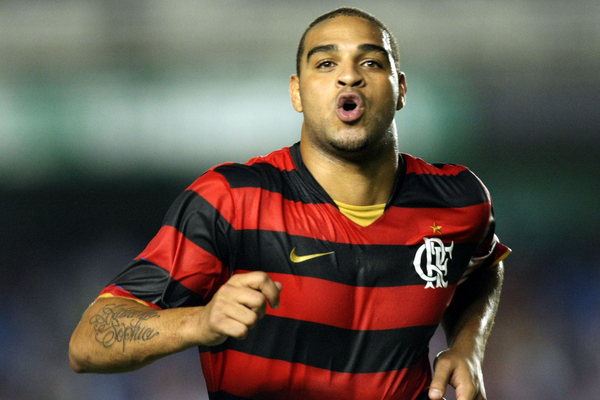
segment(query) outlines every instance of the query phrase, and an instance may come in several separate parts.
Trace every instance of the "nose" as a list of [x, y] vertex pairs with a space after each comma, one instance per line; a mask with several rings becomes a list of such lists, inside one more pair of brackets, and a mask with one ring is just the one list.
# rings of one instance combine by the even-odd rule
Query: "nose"
[[357, 68], [357, 66], [352, 63], [345, 63], [340, 70], [338, 77], [338, 86], [343, 87], [349, 86], [350, 87], [359, 87], [363, 85], [364, 81], [363, 77], [360, 72]]

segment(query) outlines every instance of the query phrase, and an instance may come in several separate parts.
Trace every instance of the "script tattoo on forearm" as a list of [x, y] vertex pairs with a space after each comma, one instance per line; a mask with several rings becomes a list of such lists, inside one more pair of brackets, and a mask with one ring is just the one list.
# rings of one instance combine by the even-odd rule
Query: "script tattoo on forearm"
[[92, 325], [95, 332], [95, 339], [106, 348], [110, 348], [116, 343], [122, 343], [124, 353], [127, 343], [145, 341], [149, 341], [160, 334], [152, 328], [144, 326], [144, 322], [153, 318], [161, 318], [157, 311], [143, 311], [127, 305], [114, 303], [105, 305], [98, 313], [91, 317], [89, 323]]

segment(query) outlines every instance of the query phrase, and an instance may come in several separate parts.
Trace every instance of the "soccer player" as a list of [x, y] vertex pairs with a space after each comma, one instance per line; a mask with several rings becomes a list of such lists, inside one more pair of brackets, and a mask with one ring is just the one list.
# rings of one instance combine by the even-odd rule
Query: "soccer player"
[[[489, 194], [478, 178], [463, 166], [431, 164], [398, 151], [394, 114], [404, 106], [407, 88], [405, 75], [399, 70], [399, 54], [395, 38], [382, 22], [361, 10], [341, 8], [319, 17], [307, 28], [298, 48], [296, 75], [290, 78], [292, 105], [304, 117], [300, 142], [244, 164], [224, 164], [208, 170], [173, 203], [160, 230], [144, 251], [105, 288], [83, 316], [72, 337], [69, 352], [72, 369], [79, 372], [120, 372], [138, 369], [162, 357], [197, 345], [210, 399], [441, 399], [448, 385], [455, 387], [458, 400], [486, 399], [481, 367], [486, 343], [497, 308], [503, 274], [502, 259], [511, 251], [500, 243], [494, 233], [494, 218]], [[428, 360], [428, 342], [441, 322], [450, 347], [437, 357], [433, 377]]]

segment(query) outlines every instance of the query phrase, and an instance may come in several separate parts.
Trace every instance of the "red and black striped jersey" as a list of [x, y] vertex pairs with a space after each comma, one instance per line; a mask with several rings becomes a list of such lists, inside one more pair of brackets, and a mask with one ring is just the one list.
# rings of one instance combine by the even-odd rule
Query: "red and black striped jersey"
[[283, 285], [279, 309], [270, 309], [245, 340], [229, 339], [220, 346], [200, 349], [202, 367], [211, 399], [425, 399], [431, 376], [427, 346], [452, 298], [457, 285], [476, 267], [497, 262], [510, 252], [494, 236], [494, 218], [489, 194], [478, 178], [465, 167], [447, 164], [430, 164], [406, 154], [400, 155], [401, 170], [383, 215], [366, 228], [348, 220], [303, 164], [298, 144], [242, 164], [225, 164], [212, 168], [191, 185], [172, 205], [158, 234], [132, 263], [103, 290], [102, 294], [131, 297], [160, 309], [205, 305], [232, 274], [263, 270]]

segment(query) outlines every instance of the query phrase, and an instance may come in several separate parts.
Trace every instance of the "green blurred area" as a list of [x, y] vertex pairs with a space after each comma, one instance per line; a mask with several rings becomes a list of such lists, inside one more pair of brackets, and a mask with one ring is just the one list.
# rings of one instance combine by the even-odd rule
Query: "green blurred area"
[[[228, 161], [243, 161], [293, 143], [299, 139], [301, 116], [292, 110], [287, 92], [287, 75], [279, 70], [245, 77], [242, 71], [224, 73], [205, 71], [147, 76], [144, 71], [131, 69], [126, 71], [106, 71], [101, 75], [75, 74], [54, 79], [37, 74], [5, 76], [0, 85], [4, 115], [0, 123], [0, 185], [3, 190], [27, 193], [89, 182], [118, 186], [129, 180], [180, 182], [185, 178], [190, 181], [215, 164]], [[481, 177], [492, 193], [498, 218], [498, 229], [504, 240], [510, 243], [526, 243], [531, 250], [565, 245], [584, 248], [590, 246], [594, 226], [600, 223], [598, 169], [595, 160], [600, 150], [600, 135], [587, 131], [585, 120], [572, 129], [560, 125], [535, 127], [522, 113], [506, 113], [505, 120], [489, 112], [489, 107], [498, 107], [498, 101], [488, 101], [481, 84], [456, 71], [447, 72], [442, 79], [429, 69], [406, 61], [409, 88], [407, 107], [397, 114], [400, 150], [434, 162], [443, 161], [467, 165]], [[598, 122], [590, 119], [587, 130], [596, 130]], [[535, 111], [553, 113], [554, 109]], [[499, 105], [510, 109], [510, 104]]]

